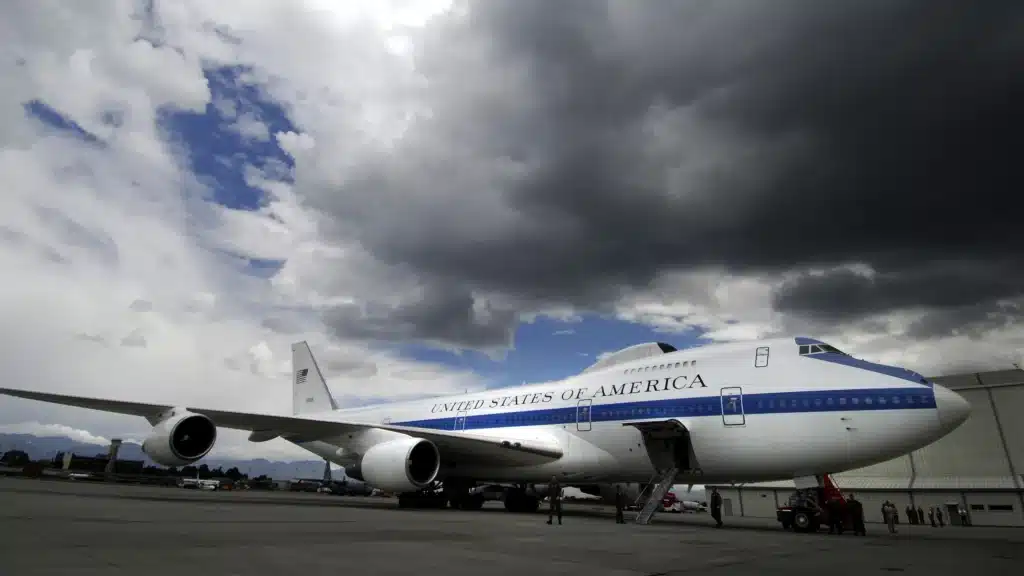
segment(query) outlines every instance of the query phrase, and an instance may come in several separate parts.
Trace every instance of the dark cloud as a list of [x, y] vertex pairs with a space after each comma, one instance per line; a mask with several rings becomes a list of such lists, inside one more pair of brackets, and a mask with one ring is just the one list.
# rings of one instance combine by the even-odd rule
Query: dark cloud
[[496, 308], [486, 303], [478, 304], [468, 290], [456, 286], [441, 283], [426, 286], [420, 299], [396, 308], [367, 309], [353, 305], [335, 307], [326, 313], [326, 322], [340, 334], [349, 337], [385, 340], [416, 340], [484, 347], [503, 347], [511, 345], [512, 335], [516, 314], [513, 310]]
[[[962, 316], [964, 311], [973, 311], [966, 316], [977, 318], [976, 312], [988, 311], [998, 313], [996, 301], [1009, 295], [1019, 294], [1024, 286], [1024, 269], [1016, 267], [1012, 259], [1000, 261], [991, 259], [969, 261], [935, 261], [922, 264], [907, 263], [901, 268], [882, 269], [872, 276], [845, 270], [818, 275], [805, 275], [783, 284], [776, 294], [775, 307], [781, 311], [798, 313], [826, 321], [847, 321], [881, 311], [916, 308], [924, 308], [950, 312], [961, 311], [956, 316]], [[1006, 312], [1014, 313], [1015, 308], [1007, 307]]]
[[[881, 272], [873, 282], [848, 274], [803, 277], [786, 285], [777, 297], [780, 309], [816, 317], [846, 319], [912, 305], [981, 315], [984, 305], [1024, 293], [1016, 270], [1024, 269], [1024, 235], [1020, 231], [1022, 174], [1016, 156], [1024, 126], [1024, 76], [1019, 72], [1024, 50], [1024, 3], [1010, 1], [972, 2], [881, 0], [854, 2], [684, 2], [488, 0], [471, 3], [468, 18], [443, 20], [429, 30], [416, 62], [428, 81], [433, 114], [412, 126], [393, 154], [367, 167], [340, 190], [306, 191], [314, 203], [360, 231], [360, 242], [377, 257], [411, 267], [434, 286], [423, 300], [363, 329], [368, 335], [481, 343], [502, 343], [516, 315], [504, 310], [481, 323], [472, 312], [471, 289], [487, 290], [529, 300], [599, 306], [619, 297], [623, 287], [646, 287], [660, 272], [716, 266], [738, 273], [759, 274], [853, 262], [867, 263]], [[336, 309], [331, 321], [350, 327], [354, 312]]]
[[134, 330], [133, 332], [121, 339], [120, 344], [124, 347], [134, 347], [145, 348], [148, 344], [146, 339], [142, 333], [138, 330]]
[[153, 310], [153, 305], [150, 301], [142, 299], [136, 299], [130, 304], [129, 308], [134, 311], [141, 312], [147, 312]]

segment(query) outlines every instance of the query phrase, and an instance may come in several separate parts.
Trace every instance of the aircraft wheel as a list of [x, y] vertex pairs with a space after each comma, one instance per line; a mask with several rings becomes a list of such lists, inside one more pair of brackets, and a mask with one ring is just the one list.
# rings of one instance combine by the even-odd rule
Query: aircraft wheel
[[812, 524], [812, 520], [810, 514], [804, 511], [794, 511], [793, 524], [794, 531], [801, 532], [809, 532]]

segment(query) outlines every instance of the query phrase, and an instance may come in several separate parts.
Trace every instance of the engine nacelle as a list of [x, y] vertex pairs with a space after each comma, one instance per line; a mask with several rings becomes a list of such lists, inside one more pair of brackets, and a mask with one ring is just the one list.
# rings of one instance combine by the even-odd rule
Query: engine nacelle
[[440, 458], [439, 451], [433, 443], [423, 439], [409, 437], [394, 440], [374, 445], [365, 452], [358, 465], [345, 468], [346, 475], [384, 491], [398, 493], [418, 491], [434, 481], [440, 468]]
[[164, 466], [173, 467], [188, 465], [206, 456], [215, 444], [217, 433], [215, 424], [207, 416], [190, 412], [183, 409], [173, 409], [169, 416], [155, 426], [150, 436], [143, 442], [142, 449], [153, 461]]

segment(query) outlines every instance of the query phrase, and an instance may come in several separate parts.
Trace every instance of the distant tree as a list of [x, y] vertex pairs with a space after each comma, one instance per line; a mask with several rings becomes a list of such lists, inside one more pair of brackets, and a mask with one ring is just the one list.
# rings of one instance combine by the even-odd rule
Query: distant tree
[[15, 466], [23, 466], [31, 462], [29, 455], [25, 452], [20, 450], [9, 450], [0, 457], [0, 462], [6, 465], [14, 467]]
[[198, 474], [201, 479], [206, 479], [211, 477], [211, 472], [209, 466], [206, 464], [201, 464], [198, 469]]
[[242, 479], [244, 476], [237, 467], [230, 467], [224, 474], [225, 476], [236, 482]]
[[218, 467], [212, 470], [211, 471], [211, 476], [214, 477], [222, 477], [224, 476], [224, 472], [222, 468], [218, 466]]
[[184, 477], [196, 477], [198, 471], [197, 467], [189, 465], [191, 466], [185, 466], [181, 468], [180, 475]]

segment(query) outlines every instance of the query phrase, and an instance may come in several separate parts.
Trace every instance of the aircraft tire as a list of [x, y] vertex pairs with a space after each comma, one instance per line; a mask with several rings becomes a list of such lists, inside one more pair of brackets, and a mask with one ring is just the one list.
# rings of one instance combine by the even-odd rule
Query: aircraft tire
[[812, 527], [813, 521], [809, 512], [801, 510], [794, 511], [792, 524], [794, 532], [810, 532]]

